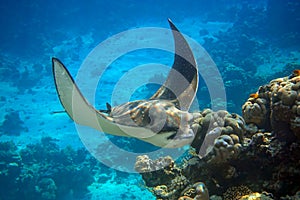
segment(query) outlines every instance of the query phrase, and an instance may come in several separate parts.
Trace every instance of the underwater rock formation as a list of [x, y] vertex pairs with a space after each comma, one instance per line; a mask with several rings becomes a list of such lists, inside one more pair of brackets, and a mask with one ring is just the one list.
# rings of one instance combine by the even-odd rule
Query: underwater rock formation
[[222, 110], [214, 112], [210, 109], [206, 109], [198, 114], [199, 115], [192, 126], [197, 134], [191, 146], [195, 148], [197, 153], [201, 157], [205, 157], [209, 158], [209, 162], [226, 162], [227, 159], [234, 156], [238, 154], [238, 150], [241, 146], [243, 140], [243, 136], [245, 132], [245, 123], [241, 116], [234, 113], [230, 114], [229, 112]]
[[[191, 185], [185, 189], [182, 193], [185, 196], [182, 196], [178, 199], [181, 200], [189, 200], [187, 199], [196, 200], [209, 200], [209, 193], [207, 188], [204, 183], [200, 182], [196, 182], [195, 184]], [[191, 196], [194, 196], [194, 198], [189, 197]]]
[[[208, 181], [205, 177], [209, 177], [214, 173], [210, 170], [201, 172], [200, 168], [206, 168], [208, 165], [213, 166], [221, 165], [222, 166], [218, 171], [222, 170], [224, 174], [228, 171], [235, 171], [234, 168], [228, 165], [228, 161], [238, 157], [240, 149], [242, 145], [244, 134], [246, 130], [244, 121], [239, 115], [222, 110], [215, 112], [209, 109], [202, 111], [201, 113], [193, 113], [195, 120], [192, 127], [195, 132], [197, 132], [195, 139], [192, 145], [195, 149], [191, 150], [193, 156], [187, 162], [183, 164], [186, 167], [177, 166], [171, 157], [167, 156], [156, 160], [152, 160], [146, 155], [138, 156], [136, 161], [135, 170], [141, 174], [147, 186], [153, 188], [152, 191], [158, 199], [184, 199], [200, 199], [205, 200], [209, 199], [209, 194], [206, 184], [213, 185], [213, 181]], [[214, 167], [210, 169], [217, 169]]]
[[180, 174], [180, 169], [176, 167], [174, 162], [171, 157], [167, 156], [167, 157], [160, 158], [156, 160], [152, 160], [146, 155], [142, 156], [138, 156], [135, 166], [136, 171], [142, 174], [144, 181], [145, 179], [147, 187], [153, 187], [153, 192], [159, 197], [164, 198], [162, 199], [169, 198], [173, 198], [178, 195], [177, 193], [187, 185], [186, 178]]
[[247, 101], [242, 108], [243, 116], [247, 124], [253, 124], [252, 127], [256, 125], [258, 129], [263, 129], [267, 131], [271, 130], [276, 134], [286, 140], [287, 140], [289, 136], [289, 140], [293, 140], [292, 133], [300, 139], [300, 70], [295, 70], [290, 76], [276, 79], [271, 81], [270, 83], [260, 87], [256, 94], [250, 95], [250, 97]]
[[[152, 193], [159, 199], [178, 199], [182, 200], [201, 199], [209, 199], [198, 196], [199, 184], [202, 188], [201, 191], [208, 191], [211, 199], [223, 199], [227, 200], [246, 199], [299, 199], [300, 189], [300, 163], [299, 114], [297, 110], [300, 104], [299, 94], [300, 88], [300, 72], [296, 70], [288, 77], [275, 79], [268, 84], [260, 87], [256, 94], [252, 94], [243, 107], [243, 115], [246, 120], [235, 114], [231, 114], [225, 111], [213, 112], [209, 110], [205, 110], [199, 113], [198, 122], [199, 128], [197, 133], [196, 140], [200, 141], [200, 135], [207, 131], [219, 131], [220, 135], [214, 138], [212, 150], [204, 156], [198, 155], [198, 150], [190, 149], [189, 156], [185, 156], [182, 163], [177, 163], [168, 157], [158, 159], [154, 161], [145, 156], [140, 156], [137, 160], [136, 169], [141, 174], [146, 185], [151, 188]], [[172, 164], [156, 171], [151, 164], [158, 165], [165, 159]], [[214, 120], [223, 119], [219, 124]]]
[[[19, 136], [20, 135], [22, 131], [27, 131], [27, 129], [24, 125], [24, 123], [21, 119], [18, 111], [11, 110], [4, 116], [4, 120], [0, 126], [0, 131], [2, 134]], [[0, 134], [1, 136], [1, 133]]]
[[27, 200], [34, 199], [47, 200], [64, 199], [68, 196], [69, 199], [79, 199], [83, 197], [88, 193], [87, 186], [93, 182], [93, 175], [92, 170], [95, 164], [95, 160], [90, 159], [89, 155], [86, 151], [81, 149], [75, 150], [69, 147], [62, 149], [61, 150], [52, 138], [43, 138], [41, 143], [27, 145], [27, 147], [19, 151], [15, 144], [12, 142], [0, 142], [0, 199], [14, 200], [15, 199], [23, 199]]
[[13, 196], [14, 194], [18, 192], [18, 189], [15, 182], [20, 175], [21, 173], [22, 160], [20, 156], [16, 151], [17, 149], [16, 145], [12, 142], [1, 142], [0, 145], [0, 185], [1, 183], [0, 192], [0, 199], [10, 199], [9, 197]]

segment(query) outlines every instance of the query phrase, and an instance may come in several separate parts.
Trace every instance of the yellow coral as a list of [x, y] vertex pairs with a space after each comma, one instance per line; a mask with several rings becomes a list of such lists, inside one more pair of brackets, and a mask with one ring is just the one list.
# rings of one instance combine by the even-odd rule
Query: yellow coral
[[183, 196], [178, 199], [179, 200], [193, 200], [193, 198], [187, 196]]
[[245, 195], [240, 198], [240, 200], [261, 200], [261, 194], [256, 192], [248, 195]]
[[160, 185], [153, 188], [153, 190], [154, 194], [161, 197], [167, 197], [171, 194], [168, 193], [168, 187], [165, 185]]

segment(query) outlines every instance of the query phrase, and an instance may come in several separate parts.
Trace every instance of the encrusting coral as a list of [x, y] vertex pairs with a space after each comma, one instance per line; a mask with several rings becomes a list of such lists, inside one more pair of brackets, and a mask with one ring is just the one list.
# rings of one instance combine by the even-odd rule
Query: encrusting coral
[[[193, 115], [199, 115], [193, 126], [197, 128], [197, 134], [190, 153], [183, 163], [176, 164], [170, 157], [161, 158], [154, 161], [144, 156], [137, 157], [136, 170], [141, 173], [146, 184], [158, 199], [178, 199], [182, 200], [209, 199], [197, 197], [197, 186], [202, 185], [209, 193], [211, 199], [269, 199], [298, 199], [300, 188], [300, 129], [300, 72], [296, 69], [289, 77], [275, 79], [268, 84], [260, 87], [257, 92], [251, 96], [243, 106], [243, 115], [244, 119], [236, 114], [231, 114], [225, 111], [214, 112], [207, 109]], [[168, 163], [157, 171], [153, 165], [161, 167], [160, 163]], [[207, 151], [203, 151], [202, 147], [211, 148]], [[206, 137], [201, 136], [206, 133]]]

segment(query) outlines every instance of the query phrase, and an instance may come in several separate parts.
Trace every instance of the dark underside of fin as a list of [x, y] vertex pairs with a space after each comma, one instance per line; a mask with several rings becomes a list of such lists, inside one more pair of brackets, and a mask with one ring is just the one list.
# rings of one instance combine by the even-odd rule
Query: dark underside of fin
[[159, 89], [150, 99], [156, 99], [177, 100], [176, 105], [180, 102], [180, 106], [176, 106], [182, 110], [188, 110], [195, 96], [197, 90], [198, 84], [198, 72], [196, 62], [193, 54], [191, 49], [189, 45], [183, 36], [172, 22], [171, 20], [168, 20], [171, 28], [174, 40], [175, 45], [175, 49], [174, 62], [171, 71], [170, 71], [166, 81]]

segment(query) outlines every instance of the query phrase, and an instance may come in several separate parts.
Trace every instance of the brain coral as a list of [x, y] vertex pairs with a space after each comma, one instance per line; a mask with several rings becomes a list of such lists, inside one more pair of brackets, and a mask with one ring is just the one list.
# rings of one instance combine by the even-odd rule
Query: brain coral
[[[196, 152], [200, 158], [206, 157], [208, 162], [217, 163], [227, 162], [229, 159], [237, 156], [242, 143], [245, 132], [245, 122], [242, 117], [237, 114], [226, 111], [225, 110], [213, 111], [209, 109], [206, 109], [201, 112], [197, 113], [199, 115], [192, 126], [196, 130], [195, 132], [197, 133], [195, 138], [191, 145], [196, 151]], [[193, 114], [196, 115], [196, 113]]]
[[[215, 149], [219, 149], [220, 146], [222, 146], [226, 149], [225, 145], [219, 145], [221, 140], [225, 137], [225, 135], [232, 138], [232, 145], [243, 142], [243, 137], [245, 130], [245, 123], [243, 119], [238, 115], [234, 113], [230, 113], [224, 110], [214, 111], [207, 109], [203, 110], [205, 111], [200, 112], [199, 116], [195, 122], [192, 127], [197, 126], [196, 131], [197, 133], [195, 138], [191, 145], [191, 146], [195, 148], [197, 153], [198, 153], [199, 157], [204, 157], [206, 156]], [[217, 137], [221, 137], [220, 139]]]
[[258, 89], [257, 93], [250, 96], [246, 103], [242, 106], [242, 111], [245, 122], [248, 124], [256, 125], [258, 128], [268, 130], [268, 131], [272, 130], [276, 133], [279, 138], [291, 137], [292, 133], [291, 135], [286, 134], [291, 132], [300, 139], [300, 70], [294, 70], [290, 76], [276, 79], [271, 81], [269, 84], [262, 86]]

